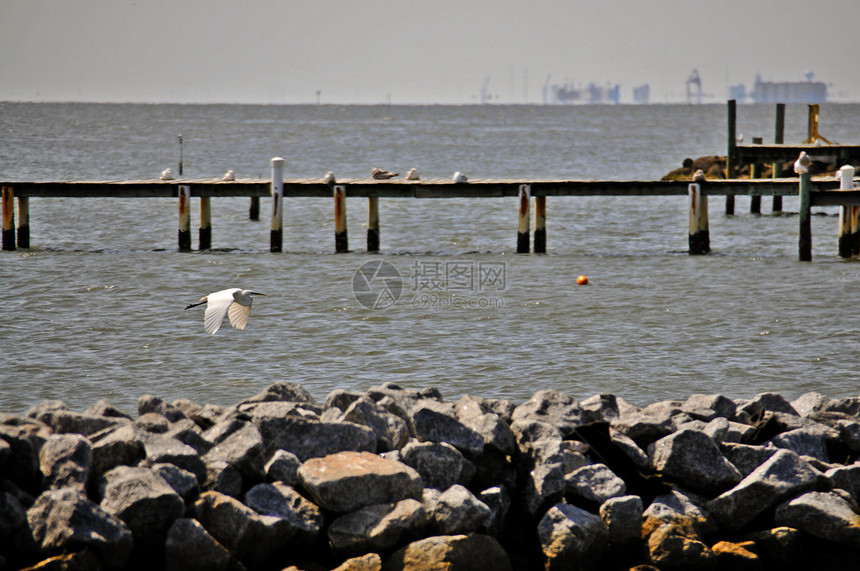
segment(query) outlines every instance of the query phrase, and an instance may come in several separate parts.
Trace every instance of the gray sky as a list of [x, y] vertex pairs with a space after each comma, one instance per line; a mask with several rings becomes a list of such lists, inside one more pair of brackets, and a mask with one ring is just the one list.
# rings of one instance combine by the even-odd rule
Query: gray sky
[[856, 0], [549, 0], [255, 0], [229, 1], [179, 0], [0, 0], [0, 100], [55, 101], [312, 103], [319, 99], [324, 103], [474, 103], [487, 77], [490, 91], [498, 103], [542, 103], [542, 88], [549, 78], [556, 83], [573, 82], [576, 86], [620, 84], [622, 102], [632, 102], [632, 87], [649, 83], [652, 102], [685, 101], [685, 79], [697, 68], [710, 101], [725, 101], [728, 85], [745, 84], [750, 91], [757, 74], [770, 81], [801, 81], [808, 70], [827, 85], [831, 101], [860, 101], [860, 50]]

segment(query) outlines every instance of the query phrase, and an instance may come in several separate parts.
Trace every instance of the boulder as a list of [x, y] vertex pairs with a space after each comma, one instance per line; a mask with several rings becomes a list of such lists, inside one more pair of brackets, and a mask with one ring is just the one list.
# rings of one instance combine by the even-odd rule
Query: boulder
[[119, 409], [106, 399], [102, 399], [97, 402], [85, 410], [84, 413], [90, 415], [103, 416], [119, 418], [123, 418], [128, 420], [132, 420], [132, 417]]
[[242, 475], [236, 467], [224, 461], [210, 461], [206, 466], [206, 475], [201, 484], [202, 489], [208, 491], [215, 491], [235, 498], [239, 498], [244, 487]]
[[476, 397], [464, 396], [455, 405], [455, 411], [460, 421], [469, 428], [481, 435], [484, 440], [484, 449], [493, 449], [504, 454], [512, 454], [515, 446], [514, 436], [508, 424], [499, 414], [495, 413], [486, 401]]
[[843, 490], [849, 494], [856, 503], [860, 504], [860, 463], [855, 463], [849, 466], [842, 466], [833, 468], [826, 471], [825, 475], [833, 484], [834, 488]]
[[279, 401], [284, 402], [307, 403], [314, 403], [316, 402], [312, 395], [298, 383], [288, 382], [278, 382], [272, 384], [259, 393], [247, 399], [243, 400], [240, 404]]
[[569, 504], [561, 503], [550, 508], [538, 524], [538, 535], [542, 550], [546, 560], [545, 570], [566, 570], [574, 571], [594, 569], [601, 569], [604, 556], [609, 543], [609, 532], [600, 516], [595, 515]]
[[294, 454], [278, 448], [264, 466], [267, 482], [274, 482], [279, 481], [291, 486], [294, 486], [298, 481], [297, 471], [302, 462]]
[[262, 459], [264, 446], [262, 436], [255, 425], [247, 423], [217, 444], [202, 457], [204, 462], [208, 464], [218, 461], [222, 461], [236, 468], [242, 476], [244, 482], [249, 485], [253, 483], [260, 482], [265, 479], [264, 467]]
[[692, 394], [681, 406], [681, 410], [696, 418], [708, 421], [713, 420], [714, 416], [729, 419], [734, 418], [737, 408], [736, 403], [730, 399], [722, 395], [716, 394], [707, 395], [703, 394]]
[[856, 548], [860, 547], [860, 516], [845, 499], [833, 492], [808, 492], [777, 507], [775, 515], [775, 523], [779, 526], [791, 527], [815, 537], [849, 546]]
[[428, 570], [475, 571], [512, 571], [511, 563], [506, 552], [494, 538], [479, 534], [470, 535], [434, 536], [415, 541], [393, 553], [383, 564], [383, 571], [424, 571]]
[[231, 568], [235, 570], [235, 560], [232, 554], [209, 534], [201, 524], [193, 519], [185, 518], [175, 520], [168, 531], [165, 546], [165, 570], [170, 571], [226, 571]]
[[420, 475], [425, 487], [435, 488], [441, 490], [445, 490], [455, 484], [468, 485], [475, 470], [474, 465], [470, 462], [455, 448], [449, 444], [442, 442], [419, 442], [415, 441], [403, 447], [399, 455], [399, 461], [415, 469]]
[[408, 538], [422, 529], [428, 517], [421, 502], [413, 499], [406, 499], [392, 504], [379, 504], [366, 506], [355, 511], [338, 517], [331, 522], [327, 531], [331, 546], [337, 553], [348, 554], [356, 554], [386, 550], [396, 546], [404, 537]]
[[312, 458], [304, 462], [298, 472], [300, 482], [320, 507], [339, 513], [351, 512], [368, 505], [394, 503], [407, 498], [420, 499], [423, 485], [420, 475], [412, 468], [400, 462], [385, 459], [368, 452], [341, 452], [320, 458]]
[[352, 391], [340, 389], [334, 389], [327, 397], [324, 404], [324, 409], [328, 410], [333, 408], [337, 409], [342, 413], [354, 402], [364, 397], [363, 393], [356, 391]]
[[741, 473], [725, 458], [711, 438], [702, 432], [685, 429], [666, 436], [655, 442], [648, 449], [649, 457], [654, 468], [666, 478], [676, 482], [688, 489], [707, 494], [716, 494], [738, 483], [741, 479]]
[[382, 571], [382, 560], [379, 554], [373, 553], [368, 553], [361, 556], [350, 558], [331, 571]]
[[57, 434], [49, 437], [39, 451], [40, 470], [43, 476], [43, 484], [46, 489], [54, 489], [66, 487], [73, 487], [84, 494], [93, 459], [92, 445], [85, 437], [75, 434]]
[[326, 422], [298, 417], [286, 416], [288, 417], [254, 417], [254, 421], [263, 437], [264, 447], [264, 455], [268, 456], [278, 449], [286, 450], [294, 454], [303, 462], [311, 458], [318, 458], [344, 451], [365, 452], [376, 452], [376, 434], [368, 427], [346, 422]]
[[135, 430], [159, 434], [164, 434], [170, 429], [170, 422], [164, 415], [154, 412], [147, 412], [137, 417], [132, 423], [135, 429]]
[[609, 533], [609, 551], [619, 563], [631, 562], [636, 559], [636, 555], [641, 551], [642, 543], [643, 505], [640, 497], [631, 495], [608, 498], [599, 508], [599, 514]]
[[206, 465], [194, 448], [164, 434], [141, 433], [137, 434], [144, 447], [146, 465], [150, 466], [160, 463], [170, 463], [195, 474], [199, 481], [206, 481]]
[[702, 506], [706, 501], [702, 498], [677, 490], [673, 490], [668, 493], [655, 498], [643, 513], [644, 520], [643, 527], [647, 530], [652, 531], [666, 523], [677, 523], [695, 530], [698, 535], [705, 536], [714, 533], [718, 527], [716, 523]]
[[626, 495], [626, 484], [604, 464], [598, 463], [584, 466], [565, 475], [565, 495], [573, 500], [577, 498], [599, 505], [611, 498]]
[[281, 517], [294, 529], [294, 544], [314, 543], [321, 531], [324, 523], [323, 515], [319, 507], [305, 498], [289, 485], [278, 482], [273, 484], [258, 484], [246, 492], [243, 503], [261, 515]]
[[720, 541], [710, 547], [716, 562], [716, 569], [730, 569], [734, 571], [759, 571], [763, 568], [760, 559], [755, 552], [756, 548], [754, 541], [747, 541], [739, 543], [727, 541]]
[[138, 415], [142, 416], [148, 413], [156, 413], [165, 417], [170, 422], [174, 422], [186, 418], [181, 409], [169, 403], [165, 402], [162, 398], [149, 394], [144, 394], [138, 400]]
[[546, 389], [537, 392], [526, 402], [516, 407], [511, 416], [511, 421], [515, 422], [519, 420], [534, 420], [549, 423], [560, 431], [563, 437], [571, 436], [574, 430], [584, 423], [583, 416], [583, 410], [576, 399], [562, 392], [550, 389]]
[[57, 434], [78, 434], [88, 436], [107, 428], [121, 426], [132, 422], [125, 418], [109, 417], [82, 413], [65, 410], [51, 410], [37, 415], [36, 419], [50, 427]]
[[438, 442], [445, 442], [456, 448], [469, 458], [482, 453], [484, 445], [484, 439], [479, 433], [463, 424], [456, 416], [452, 407], [438, 406], [431, 401], [418, 405], [410, 411], [410, 419], [417, 438], [421, 441]]
[[822, 427], [816, 427], [812, 426], [788, 431], [780, 434], [770, 440], [776, 447], [791, 450], [801, 456], [810, 456], [825, 462], [829, 462], [826, 439], [828, 431]]
[[749, 445], [737, 443], [723, 443], [721, 449], [724, 455], [739, 471], [742, 477], [745, 477], [776, 453], [778, 449], [771, 443], [769, 442], [764, 445]]
[[135, 465], [147, 456], [142, 441], [138, 439], [136, 429], [130, 424], [111, 428], [91, 437], [92, 447], [92, 477], [98, 477], [117, 466], [126, 465]]
[[496, 537], [505, 529], [508, 514], [512, 501], [511, 496], [506, 487], [499, 486], [495, 486], [484, 490], [478, 495], [478, 499], [490, 509], [490, 514], [478, 530], [482, 533]]
[[186, 503], [196, 498], [200, 491], [200, 485], [195, 475], [172, 464], [164, 463], [159, 463], [151, 466], [152, 471], [162, 478]]
[[402, 448], [409, 439], [409, 430], [406, 422], [397, 416], [388, 412], [372, 400], [366, 397], [362, 397], [349, 405], [341, 417], [342, 421], [355, 423], [370, 428], [376, 436], [376, 447], [379, 452], [383, 452]]
[[716, 569], [716, 559], [713, 552], [698, 536], [690, 527], [673, 523], [668, 523], [661, 526], [649, 535], [647, 544], [650, 561], [661, 570], [671, 571], [706, 570]]
[[428, 502], [426, 497], [428, 525], [431, 533], [441, 535], [451, 535], [475, 532], [485, 524], [491, 515], [491, 509], [464, 487], [459, 485], [454, 485], [438, 495], [433, 494], [433, 499]]

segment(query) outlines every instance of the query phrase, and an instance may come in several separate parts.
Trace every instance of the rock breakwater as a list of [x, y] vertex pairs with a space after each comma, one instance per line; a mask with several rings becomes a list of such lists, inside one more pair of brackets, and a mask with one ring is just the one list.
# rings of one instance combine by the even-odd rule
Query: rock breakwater
[[435, 388], [416, 391], [388, 383], [363, 392], [335, 391], [321, 404], [298, 384], [278, 383], [231, 407], [141, 396], [135, 417], [102, 400], [83, 412], [70, 411], [61, 401], [42, 401], [23, 415], [0, 414], [0, 569], [291, 569], [295, 570], [544, 569], [859, 569], [860, 559], [860, 397], [837, 400], [812, 392], [790, 402], [774, 392], [739, 401], [720, 395], [699, 395], [637, 407], [609, 393], [578, 400], [564, 393], [544, 389], [524, 403], [470, 396], [447, 402]]

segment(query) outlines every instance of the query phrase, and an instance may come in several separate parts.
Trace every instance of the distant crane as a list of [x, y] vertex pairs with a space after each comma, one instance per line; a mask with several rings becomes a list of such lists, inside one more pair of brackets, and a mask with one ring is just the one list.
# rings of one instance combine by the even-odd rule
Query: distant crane
[[702, 100], [702, 85], [698, 70], [694, 69], [686, 81], [686, 86], [687, 104], [701, 104]]

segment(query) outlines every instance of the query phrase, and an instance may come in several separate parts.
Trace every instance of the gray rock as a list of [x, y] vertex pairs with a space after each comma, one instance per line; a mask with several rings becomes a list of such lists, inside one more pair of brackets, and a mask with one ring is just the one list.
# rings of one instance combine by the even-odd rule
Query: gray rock
[[165, 570], [170, 571], [227, 571], [235, 561], [231, 553], [211, 536], [200, 523], [193, 519], [187, 518], [181, 518], [174, 521], [167, 534], [165, 546]]
[[822, 428], [808, 427], [784, 432], [771, 439], [772, 443], [779, 448], [791, 450], [801, 456], [810, 456], [825, 462], [829, 461], [826, 445], [826, 430]]
[[0, 545], [4, 545], [6, 541], [13, 537], [15, 533], [24, 528], [27, 524], [27, 516], [25, 508], [15, 495], [3, 490], [0, 494]]
[[327, 396], [324, 406], [325, 409], [337, 408], [341, 412], [345, 412], [350, 405], [358, 399], [363, 398], [363, 394], [359, 392], [340, 389], [336, 389]]
[[357, 451], [376, 452], [376, 436], [370, 428], [350, 423], [330, 423], [294, 417], [255, 417], [254, 421], [262, 435], [265, 449], [263, 455], [272, 455], [276, 449], [283, 449], [293, 453], [303, 462], [309, 459], [345, 451]]
[[825, 472], [825, 476], [833, 482], [833, 487], [848, 492], [857, 503], [860, 504], [860, 463], [856, 463], [849, 466], [844, 466], [833, 468]]
[[852, 451], [856, 452], [860, 452], [860, 422], [843, 419], [839, 419], [836, 426], [839, 431], [839, 440]]
[[475, 473], [475, 467], [456, 448], [444, 442], [416, 442], [405, 445], [400, 452], [399, 461], [415, 469], [420, 475], [425, 487], [435, 488], [441, 490], [445, 490], [455, 484], [468, 485], [471, 478]]
[[320, 507], [339, 513], [351, 512], [368, 505], [387, 503], [394, 503], [406, 498], [420, 498], [423, 486], [420, 475], [412, 468], [399, 462], [388, 460], [367, 452], [354, 452], [348, 451], [334, 454], [321, 458], [313, 458], [304, 462], [298, 472], [300, 482]]
[[170, 424], [169, 420], [162, 414], [154, 412], [148, 412], [141, 415], [133, 421], [133, 427], [137, 430], [158, 434], [164, 434], [169, 430]]
[[565, 476], [561, 462], [538, 463], [534, 468], [524, 475], [524, 480], [521, 492], [525, 509], [533, 516], [538, 516], [551, 506], [562, 502], [566, 488]]
[[263, 454], [264, 446], [262, 437], [257, 427], [249, 423], [233, 433], [216, 445], [203, 456], [203, 460], [207, 465], [215, 462], [222, 461], [236, 468], [242, 476], [244, 482], [248, 485], [263, 481], [265, 477], [263, 462]]
[[547, 422], [529, 419], [515, 420], [510, 426], [515, 438], [518, 453], [523, 456], [530, 458], [534, 461], [538, 456], [540, 450], [545, 449], [554, 444], [557, 450], [563, 440], [562, 434], [559, 429]]
[[242, 476], [236, 467], [224, 461], [211, 461], [206, 465], [206, 474], [201, 485], [202, 489], [208, 491], [213, 491], [236, 498], [240, 497], [244, 484]]
[[727, 430], [722, 438], [722, 442], [734, 442], [739, 443], [748, 442], [752, 437], [756, 430], [755, 427], [745, 424], [732, 421], [729, 421]]
[[109, 401], [105, 399], [102, 399], [84, 411], [85, 414], [120, 418], [131, 420], [133, 418], [116, 407]]
[[730, 423], [726, 418], [718, 416], [707, 423], [702, 430], [702, 432], [711, 438], [714, 442], [718, 444], [722, 442], [729, 431]]
[[165, 540], [167, 531], [175, 519], [181, 517], [185, 510], [184, 501], [162, 477], [149, 468], [121, 466], [113, 469], [105, 474], [99, 486], [103, 491], [100, 504], [101, 508], [121, 519], [132, 532], [136, 550], [162, 545]]
[[206, 454], [215, 445], [203, 436], [203, 432], [195, 422], [188, 418], [184, 418], [169, 425], [166, 435], [174, 438], [192, 447], [200, 454]]
[[477, 534], [441, 536], [430, 537], [415, 541], [393, 553], [385, 562], [384, 571], [454, 570], [459, 571], [512, 571], [511, 563], [506, 553], [497, 540], [489, 536]]
[[73, 487], [84, 494], [91, 468], [93, 459], [92, 445], [85, 437], [75, 434], [60, 434], [51, 436], [44, 444], [39, 452], [40, 470], [43, 476], [44, 488], [53, 489], [65, 487]]
[[138, 400], [138, 415], [142, 416], [148, 413], [156, 413], [165, 417], [170, 422], [175, 422], [181, 419], [186, 418], [184, 413], [180, 409], [158, 397], [150, 394], [144, 394]]
[[631, 554], [637, 554], [641, 551], [642, 542], [643, 504], [639, 496], [627, 495], [607, 499], [599, 508], [599, 514], [609, 533], [609, 548], [612, 553], [617, 555], [619, 560], [627, 560], [636, 557]]
[[244, 400], [241, 404], [250, 403], [280, 401], [285, 402], [308, 403], [315, 403], [315, 400], [311, 394], [299, 384], [290, 382], [278, 382], [271, 385], [261, 392], [254, 396]]
[[143, 444], [145, 455], [145, 462], [150, 466], [160, 463], [170, 463], [195, 474], [199, 481], [205, 481], [207, 473], [206, 465], [194, 448], [183, 443], [176, 439], [163, 434], [157, 434], [138, 432], [138, 438]]
[[674, 481], [691, 490], [710, 494], [719, 493], [739, 482], [742, 476], [738, 470], [725, 458], [711, 438], [704, 433], [692, 430], [680, 430], [655, 442], [648, 448], [649, 457], [654, 468], [665, 477]]
[[283, 517], [261, 515], [232, 497], [213, 491], [203, 492], [194, 505], [195, 518], [215, 540], [237, 557], [244, 566], [251, 568], [259, 568], [273, 560], [287, 549], [295, 530]]
[[534, 420], [548, 423], [556, 427], [564, 437], [570, 436], [576, 428], [583, 424], [583, 410], [575, 398], [562, 392], [550, 389], [546, 389], [537, 392], [527, 401], [516, 408], [511, 416], [511, 421], [515, 422], [519, 420]]
[[848, 502], [837, 494], [830, 492], [809, 492], [780, 505], [776, 510], [775, 519], [776, 525], [792, 527], [815, 537], [857, 548], [860, 544], [860, 514], [854, 511]]
[[491, 448], [505, 454], [513, 454], [515, 447], [514, 436], [508, 424], [501, 416], [494, 412], [486, 402], [475, 397], [464, 396], [456, 403], [455, 408], [457, 416], [464, 425], [481, 435], [484, 440], [485, 448]]
[[432, 511], [428, 510], [428, 525], [432, 533], [436, 535], [450, 535], [475, 532], [484, 525], [491, 515], [491, 509], [464, 487], [459, 485], [455, 485], [442, 492], [436, 499]]
[[706, 504], [707, 509], [719, 520], [722, 525], [730, 529], [740, 529], [764, 511], [787, 498], [812, 489], [818, 479], [818, 473], [813, 469], [796, 454], [788, 450], [781, 449], [746, 477], [737, 485]]
[[324, 522], [322, 512], [318, 506], [306, 499], [291, 486], [279, 482], [272, 484], [259, 484], [251, 488], [245, 495], [243, 503], [261, 515], [280, 517], [286, 521], [293, 530], [295, 544], [313, 543], [320, 533]]
[[583, 423], [602, 422], [612, 422], [620, 416], [618, 400], [614, 394], [596, 394], [580, 402], [579, 404], [583, 411]]
[[63, 401], [59, 399], [48, 399], [40, 402], [33, 406], [25, 413], [26, 417], [37, 420], [40, 415], [50, 412], [59, 411], [65, 411], [69, 410], [67, 404]]
[[700, 506], [704, 503], [704, 499], [700, 499], [696, 496], [678, 490], [674, 490], [666, 494], [656, 497], [643, 513], [648, 529], [655, 529], [666, 523], [679, 523], [686, 527], [690, 527], [703, 536], [709, 535], [716, 531], [718, 526], [709, 513]]
[[244, 403], [237, 406], [237, 414], [249, 416], [252, 420], [256, 417], [274, 417], [293, 416], [313, 420], [320, 420], [324, 411], [322, 406], [308, 402], [270, 401], [265, 401], [261, 402]]
[[40, 489], [41, 474], [39, 468], [38, 449], [32, 442], [25, 430], [19, 427], [0, 425], [0, 442], [5, 443], [6, 457], [0, 466], [3, 470], [4, 477], [10, 480], [23, 489], [37, 494]]
[[341, 418], [342, 421], [350, 422], [370, 428], [376, 436], [376, 446], [378, 451], [383, 452], [402, 448], [409, 441], [409, 430], [406, 422], [397, 416], [388, 412], [369, 398], [361, 397], [350, 404], [344, 412]]
[[635, 441], [626, 435], [614, 429], [610, 429], [610, 436], [612, 443], [630, 459], [640, 471], [650, 473], [652, 469], [648, 456], [638, 445]]
[[46, 556], [88, 548], [97, 555], [102, 567], [109, 570], [124, 569], [133, 546], [132, 533], [123, 521], [103, 510], [85, 496], [70, 488], [45, 491], [26, 512], [29, 526], [29, 539], [37, 548], [41, 556]]
[[797, 412], [783, 396], [776, 393], [760, 393], [749, 401], [738, 407], [736, 414], [736, 419], [743, 423], [751, 424], [755, 424], [762, 418], [765, 411], [777, 412], [795, 416], [799, 416]]
[[396, 546], [401, 540], [417, 534], [425, 524], [427, 515], [421, 502], [414, 499], [405, 499], [393, 504], [380, 504], [363, 507], [356, 511], [338, 517], [331, 522], [327, 531], [331, 546], [336, 552], [344, 554], [356, 554], [386, 550]]
[[301, 464], [301, 462], [296, 455], [281, 449], [277, 449], [264, 467], [267, 482], [272, 482], [279, 481], [291, 486], [294, 486], [298, 481], [297, 471]]
[[836, 401], [819, 393], [815, 392], [809, 392], [802, 395], [790, 403], [791, 407], [801, 416], [806, 417], [813, 413], [825, 410]]
[[697, 536], [695, 532], [684, 526], [676, 523], [669, 523], [661, 526], [649, 535], [647, 547], [650, 561], [661, 570], [674, 571], [672, 570], [682, 571], [703, 569], [708, 570], [716, 569], [717, 562], [713, 551]]
[[235, 413], [225, 415], [217, 422], [204, 431], [202, 437], [212, 444], [217, 445], [235, 432], [246, 426], [249, 422], [244, 414]]
[[680, 405], [673, 400], [661, 403], [655, 403], [643, 409], [620, 409], [618, 419], [612, 423], [612, 428], [634, 440], [641, 447], [646, 447], [650, 443], [675, 431], [673, 416], [681, 412]]
[[91, 437], [93, 462], [92, 463], [92, 476], [98, 477], [113, 468], [122, 465], [135, 465], [146, 457], [144, 445], [139, 439], [133, 426], [129, 424], [103, 431]]
[[574, 571], [594, 569], [600, 569], [604, 553], [609, 543], [609, 532], [601, 517], [571, 505], [560, 503], [550, 508], [538, 524], [538, 536], [546, 561], [545, 569], [549, 571], [556, 570]]
[[590, 502], [601, 504], [610, 498], [626, 495], [626, 484], [604, 464], [598, 463], [585, 466], [575, 470], [565, 476], [565, 488], [566, 496], [578, 497]]
[[505, 486], [495, 486], [484, 490], [478, 495], [478, 499], [490, 509], [490, 514], [478, 531], [496, 537], [503, 531], [512, 500], [510, 494]]
[[721, 448], [725, 457], [738, 469], [743, 477], [747, 476], [779, 450], [771, 443], [769, 442], [764, 445], [750, 445], [735, 443], [723, 443]]
[[463, 424], [456, 416], [452, 407], [442, 407], [426, 401], [411, 410], [410, 417], [417, 438], [422, 441], [437, 442], [445, 442], [455, 447], [468, 457], [476, 456], [482, 452], [484, 447], [484, 439], [479, 433]]
[[106, 428], [117, 427], [131, 423], [128, 419], [122, 418], [93, 415], [65, 410], [54, 410], [41, 413], [35, 418], [48, 426], [57, 434], [79, 434], [85, 436], [91, 435]]
[[[681, 405], [681, 410], [695, 417], [708, 421], [712, 420], [714, 416], [729, 419], [733, 418], [736, 414], [737, 406], [735, 402], [728, 398], [722, 395], [716, 394], [707, 395], [703, 394], [693, 394]], [[713, 411], [713, 415], [706, 411]]]
[[472, 458], [471, 462], [475, 469], [475, 475], [471, 477], [469, 485], [472, 489], [484, 489], [496, 486], [505, 486], [512, 490], [516, 488], [517, 477], [515, 468], [510, 456], [506, 455], [491, 448], [486, 448], [482, 453]]
[[195, 475], [172, 464], [164, 463], [151, 465], [152, 471], [159, 475], [184, 501], [189, 502], [194, 499], [200, 492], [200, 485]]

